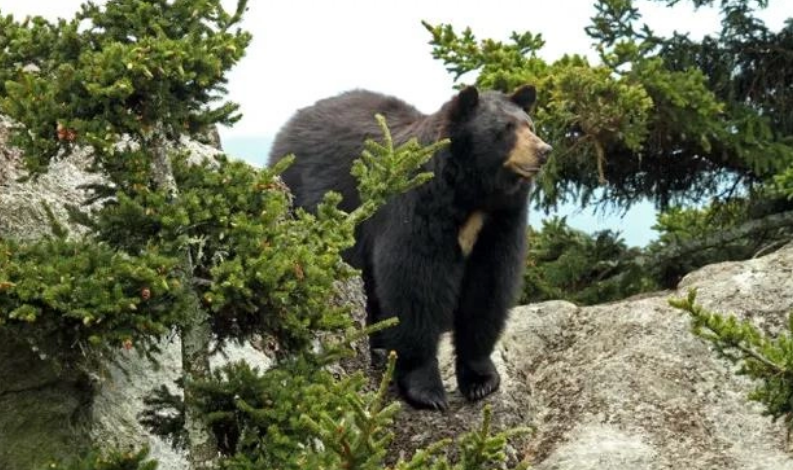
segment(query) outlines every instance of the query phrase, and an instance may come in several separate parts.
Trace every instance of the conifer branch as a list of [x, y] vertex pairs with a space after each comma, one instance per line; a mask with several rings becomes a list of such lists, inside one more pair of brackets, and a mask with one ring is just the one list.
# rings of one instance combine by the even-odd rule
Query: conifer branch
[[749, 398], [764, 404], [767, 413], [775, 419], [783, 417], [789, 431], [793, 421], [793, 372], [782, 364], [793, 363], [793, 313], [791, 313], [786, 331], [782, 332], [775, 338], [771, 338], [762, 332], [749, 321], [738, 321], [734, 315], [725, 317], [708, 311], [696, 302], [696, 289], [690, 289], [686, 298], [674, 298], [669, 300], [670, 305], [687, 312], [691, 317], [692, 330], [694, 334], [712, 343], [719, 355], [740, 366], [739, 373], [759, 381]]

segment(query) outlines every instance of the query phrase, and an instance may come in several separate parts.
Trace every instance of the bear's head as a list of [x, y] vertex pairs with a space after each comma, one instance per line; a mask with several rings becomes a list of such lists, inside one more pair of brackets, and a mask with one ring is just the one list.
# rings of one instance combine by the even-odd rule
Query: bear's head
[[480, 196], [497, 199], [504, 197], [525, 195], [532, 180], [547, 160], [552, 147], [537, 136], [534, 124], [528, 113], [535, 103], [536, 91], [532, 85], [526, 85], [509, 94], [492, 91], [480, 92], [474, 87], [468, 87], [459, 92], [446, 106], [447, 133], [451, 141], [450, 151], [458, 171], [466, 180], [465, 184], [476, 186]]

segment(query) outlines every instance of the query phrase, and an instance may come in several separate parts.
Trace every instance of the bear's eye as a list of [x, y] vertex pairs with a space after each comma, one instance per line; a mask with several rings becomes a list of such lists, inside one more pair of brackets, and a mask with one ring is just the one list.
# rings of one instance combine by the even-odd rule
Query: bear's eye
[[515, 131], [514, 130], [516, 126], [514, 122], [512, 121], [508, 121], [504, 126], [504, 131], [509, 132]]

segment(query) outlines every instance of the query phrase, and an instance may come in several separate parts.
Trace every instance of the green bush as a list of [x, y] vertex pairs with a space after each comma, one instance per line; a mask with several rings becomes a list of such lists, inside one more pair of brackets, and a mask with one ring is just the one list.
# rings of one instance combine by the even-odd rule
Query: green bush
[[649, 272], [644, 271], [634, 262], [642, 253], [641, 249], [627, 247], [617, 234], [611, 231], [602, 231], [591, 235], [568, 226], [564, 217], [544, 220], [542, 230], [529, 229], [528, 251], [524, 279], [524, 288], [519, 303], [526, 303], [558, 299], [562, 299], [581, 304], [593, 304], [621, 299], [634, 294], [656, 289], [657, 285]]
[[123, 453], [117, 451], [104, 454], [99, 451], [94, 451], [83, 457], [64, 462], [52, 463], [40, 468], [39, 470], [156, 470], [158, 466], [156, 462], [151, 460], [147, 460], [148, 450], [144, 449], [140, 451]]

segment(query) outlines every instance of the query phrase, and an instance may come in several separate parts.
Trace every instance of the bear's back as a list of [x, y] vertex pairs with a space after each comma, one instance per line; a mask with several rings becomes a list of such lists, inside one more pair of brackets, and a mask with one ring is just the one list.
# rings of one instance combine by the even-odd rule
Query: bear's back
[[284, 181], [294, 194], [296, 206], [313, 209], [326, 193], [331, 190], [341, 193], [343, 199], [340, 207], [346, 211], [351, 211], [361, 203], [357, 192], [355, 179], [350, 175], [351, 163], [361, 155], [364, 141], [369, 138], [379, 138], [383, 135], [374, 117], [378, 113], [385, 117], [392, 134], [401, 134], [407, 128], [424, 117], [416, 108], [397, 98], [364, 90], [353, 90], [337, 96], [321, 100], [310, 106], [299, 110], [278, 133], [270, 154], [270, 166], [290, 153], [295, 155], [295, 161], [282, 175]]

